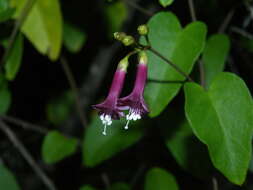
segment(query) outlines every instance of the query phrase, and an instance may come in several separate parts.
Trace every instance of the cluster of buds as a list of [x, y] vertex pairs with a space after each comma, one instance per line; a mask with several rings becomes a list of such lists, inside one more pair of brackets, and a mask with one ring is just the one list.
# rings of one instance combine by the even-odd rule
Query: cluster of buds
[[[129, 35], [125, 34], [127, 33], [121, 32], [115, 32], [114, 34], [114, 38], [122, 43], [123, 45], [128, 46], [134, 45], [136, 42], [133, 36]], [[139, 35], [146, 36], [148, 33], [148, 27], [145, 25], [140, 25], [137, 29], [137, 30], [139, 34]]]
[[[126, 122], [125, 129], [128, 129], [129, 122], [133, 120], [135, 121], [141, 119], [143, 115], [147, 114], [149, 111], [143, 97], [144, 90], [147, 78], [147, 66], [148, 60], [145, 51], [138, 50], [137, 52], [139, 53], [137, 69], [136, 77], [134, 87], [132, 91], [128, 96], [121, 98], [120, 97], [121, 92], [123, 87], [126, 74], [129, 63], [128, 60], [130, 56], [136, 52], [136, 49], [134, 52], [129, 54], [119, 62], [118, 66], [113, 78], [109, 93], [106, 99], [101, 103], [93, 106], [98, 112], [103, 125], [104, 125], [103, 135], [106, 135], [107, 126], [110, 126], [114, 120], [118, 120], [122, 117], [126, 117]], [[135, 41], [133, 37], [122, 32], [114, 32], [114, 38], [121, 42], [126, 46], [134, 45]], [[146, 25], [142, 25], [137, 28], [140, 35], [145, 35], [149, 32]], [[125, 116], [124, 111], [129, 111]]]

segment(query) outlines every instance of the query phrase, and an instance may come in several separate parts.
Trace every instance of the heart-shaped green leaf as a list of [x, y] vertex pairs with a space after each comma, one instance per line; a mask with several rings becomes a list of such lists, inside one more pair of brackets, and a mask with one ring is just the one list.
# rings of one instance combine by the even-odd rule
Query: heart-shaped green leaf
[[251, 154], [251, 144], [253, 128], [253, 101], [248, 89], [243, 80], [242, 80], [236, 75], [229, 73], [220, 73], [212, 82], [208, 92], [203, 89], [202, 87], [194, 83], [187, 83], [184, 89], [186, 98], [185, 109], [186, 115], [195, 135], [205, 144], [208, 146], [208, 150], [212, 161], [215, 167], [219, 170], [232, 182], [239, 185], [244, 182], [249, 165]]
[[166, 7], [172, 4], [174, 0], [159, 0], [160, 4], [164, 7]]
[[69, 51], [72, 53], [78, 53], [80, 51], [84, 44], [86, 40], [86, 34], [80, 30], [76, 27], [70, 24], [65, 22], [64, 25], [64, 30], [63, 39], [64, 45], [67, 49]]
[[11, 103], [11, 92], [8, 87], [8, 83], [4, 75], [0, 74], [0, 114], [7, 114], [5, 113], [9, 110]]
[[224, 34], [215, 34], [210, 37], [207, 41], [205, 48], [203, 52], [203, 59], [202, 57], [205, 76], [205, 83], [206, 87], [209, 87], [212, 81], [216, 75], [223, 71], [225, 64], [226, 59], [230, 48], [230, 42], [228, 36]]
[[10, 0], [0, 0], [0, 23], [3, 22], [7, 21], [8, 20], [12, 17], [15, 12], [15, 8], [12, 8], [10, 5]]
[[80, 190], [96, 190], [96, 189], [89, 185], [85, 185], [81, 187]]
[[78, 143], [77, 139], [71, 138], [67, 138], [57, 131], [52, 131], [48, 133], [44, 139], [42, 147], [42, 157], [45, 163], [52, 164], [57, 162], [63, 159], [68, 156], [72, 155], [76, 150]]
[[[165, 57], [170, 60], [175, 64], [183, 71], [188, 74], [192, 71], [193, 66], [204, 46], [205, 39], [206, 33], [206, 25], [200, 22], [195, 22], [188, 25], [182, 30], [179, 22], [176, 16], [171, 13], [165, 12], [160, 13], [152, 17], [148, 23], [149, 29], [149, 37], [152, 47], [159, 52]], [[171, 100], [175, 97], [179, 90], [182, 85], [179, 83], [163, 83], [151, 82], [147, 84], [145, 91], [145, 99], [146, 99], [150, 109], [150, 116], [154, 117], [160, 114], [165, 108]], [[182, 81], [186, 79], [181, 75], [173, 68], [156, 55], [155, 56], [152, 52], [148, 52], [149, 68], [148, 73], [149, 79], [152, 79], [160, 81]]]
[[[204, 145], [194, 136], [191, 128], [188, 122], [181, 117], [181, 121], [176, 128], [171, 129], [173, 132], [169, 134], [165, 140], [166, 144], [166, 145], [177, 162], [183, 169], [189, 172], [195, 176], [202, 179], [208, 177], [210, 177], [211, 169], [213, 168], [211, 163], [209, 157], [208, 153]], [[201, 167], [198, 166], [201, 161]], [[171, 117], [177, 117], [172, 115], [171, 115]]]
[[178, 185], [174, 176], [165, 170], [160, 168], [151, 168], [146, 175], [145, 184], [145, 190], [152, 190], [156, 189], [163, 190], [177, 190], [179, 189]]
[[5, 74], [7, 79], [9, 80], [13, 80], [16, 76], [20, 68], [22, 60], [23, 52], [23, 36], [20, 32], [20, 34], [18, 34], [12, 48], [4, 66], [6, 72]]
[[0, 188], [6, 190], [20, 190], [20, 188], [14, 176], [11, 171], [9, 171], [1, 162], [0, 165]]
[[[21, 30], [29, 40], [35, 47], [40, 53], [47, 55], [52, 60], [56, 60], [59, 56], [62, 44], [62, 18], [59, 0], [37, 0], [33, 6], [26, 19], [21, 29]], [[26, 2], [26, 0], [12, 0], [13, 5], [17, 7], [17, 12], [15, 17], [18, 18], [22, 12], [23, 9]]]

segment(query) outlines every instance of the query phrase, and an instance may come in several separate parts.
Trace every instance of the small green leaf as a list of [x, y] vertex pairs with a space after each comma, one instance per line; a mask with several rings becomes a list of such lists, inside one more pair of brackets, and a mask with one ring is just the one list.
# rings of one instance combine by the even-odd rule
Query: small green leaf
[[206, 87], [209, 87], [212, 81], [216, 75], [223, 71], [228, 53], [230, 49], [230, 43], [229, 38], [227, 35], [223, 34], [215, 34], [210, 37], [207, 41], [205, 48], [203, 52], [203, 59], [205, 78], [205, 83]]
[[187, 165], [188, 159], [188, 152], [186, 149], [188, 148], [187, 145], [189, 142], [188, 140], [190, 136], [191, 138], [192, 132], [186, 120], [180, 127], [176, 133], [176, 134], [173, 135], [173, 137], [167, 139], [166, 142], [167, 147], [169, 148], [172, 154], [175, 158], [181, 167], [186, 168], [189, 166]]
[[57, 98], [50, 101], [47, 105], [46, 109], [47, 115], [47, 119], [52, 123], [55, 125], [59, 125], [63, 123], [69, 115], [71, 111], [73, 103], [74, 102], [72, 93], [69, 91], [67, 91]]
[[14, 80], [20, 68], [22, 60], [23, 52], [23, 35], [20, 33], [19, 33], [14, 43], [7, 60], [6, 59], [6, 64], [4, 65], [6, 73], [6, 78], [9, 80]]
[[0, 188], [6, 190], [20, 190], [20, 188], [14, 176], [10, 170], [5, 167], [1, 162], [0, 165]]
[[0, 0], [0, 12], [4, 10], [8, 9], [9, 5], [9, 0]]
[[102, 135], [103, 125], [100, 120], [98, 116], [96, 116], [91, 123], [87, 129], [83, 143], [83, 160], [85, 165], [89, 167], [93, 167], [105, 160], [109, 159], [117, 153], [125, 149], [131, 145], [137, 142], [142, 136], [142, 129], [137, 126], [136, 122], [131, 125], [129, 130], [124, 130], [124, 127], [127, 121], [118, 121], [116, 120], [108, 127], [106, 136]]
[[208, 150], [212, 161], [215, 167], [219, 170], [232, 182], [239, 185], [243, 183], [245, 179], [251, 157], [251, 144], [253, 128], [253, 102], [249, 91], [243, 80], [242, 80], [236, 75], [229, 73], [222, 73], [217, 75], [211, 84], [208, 93], [200, 86], [194, 83], [187, 83], [184, 88], [186, 97], [185, 110], [187, 118], [192, 128], [194, 133], [202, 142], [208, 146]]
[[10, 107], [11, 103], [11, 93], [8, 87], [8, 83], [4, 75], [0, 74], [0, 114], [6, 114]]
[[[43, 54], [48, 55], [49, 58], [54, 61], [58, 59], [60, 52], [62, 44], [62, 18], [59, 0], [37, 0], [33, 6], [24, 23], [22, 26], [21, 30], [38, 51]], [[12, 0], [14, 5], [17, 9], [16, 18], [20, 15], [27, 0]]]
[[42, 157], [45, 163], [50, 164], [56, 163], [57, 162], [73, 154], [76, 150], [78, 143], [77, 139], [73, 138], [67, 138], [57, 131], [51, 131], [45, 136], [42, 147]]
[[145, 183], [145, 190], [153, 190], [157, 189], [162, 190], [178, 190], [179, 188], [176, 180], [174, 176], [170, 173], [163, 169], [159, 168], [153, 168], [149, 170], [146, 176]]
[[86, 40], [86, 36], [85, 33], [80, 30], [74, 26], [70, 24], [66, 23], [64, 23], [64, 27], [63, 40], [64, 44], [68, 51], [70, 51], [72, 53], [78, 53], [81, 49], [83, 46]]
[[[193, 134], [193, 133], [189, 124], [187, 121], [181, 118], [181, 122], [179, 123], [177, 128], [173, 128], [173, 130], [172, 134], [168, 134], [167, 138], [164, 140], [166, 140], [166, 144], [171, 153], [179, 165], [185, 170], [189, 172], [195, 176], [200, 178], [202, 179], [210, 176], [209, 174], [211, 173], [212, 165], [210, 161], [208, 153], [204, 145], [200, 142], [198, 140]], [[201, 167], [198, 166], [201, 161]]]
[[[111, 37], [112, 37], [114, 32], [116, 32], [120, 31], [123, 24], [127, 17], [128, 12], [127, 11], [126, 4], [121, 1], [115, 1], [117, 2], [109, 3], [105, 6], [105, 17], [107, 21], [108, 29], [108, 36]], [[116, 13], [118, 14], [115, 14]]]
[[0, 23], [3, 22], [7, 21], [7, 20], [11, 19], [15, 12], [15, 8], [8, 8], [8, 9], [1, 11], [0, 12]]
[[[163, 12], [159, 13], [152, 17], [148, 23], [149, 29], [149, 38], [153, 48], [159, 52], [168, 59], [170, 60], [180, 68], [186, 73], [189, 74], [191, 71], [195, 62], [200, 54], [204, 46], [205, 39], [206, 33], [206, 25], [200, 22], [194, 22], [188, 25], [182, 30], [179, 22], [177, 18], [173, 13]], [[153, 117], [158, 116], [165, 108], [168, 104], [177, 94], [179, 90], [182, 85], [179, 83], [155, 83], [151, 82], [153, 83], [148, 83], [145, 89], [145, 99], [146, 99], [150, 109], [150, 116]], [[150, 79], [154, 79], [160, 81], [182, 81], [186, 79], [175, 70], [175, 69], [158, 57], [151, 52], [148, 52], [149, 69], [148, 71]]]
[[131, 190], [130, 186], [128, 184], [120, 182], [114, 184], [108, 189], [111, 190]]
[[11, 93], [9, 89], [7, 88], [2, 88], [4, 89], [0, 89], [0, 114], [4, 114], [8, 112], [6, 111], [8, 111], [11, 104]]
[[96, 190], [96, 189], [89, 185], [85, 185], [81, 187], [80, 190]]
[[0, 0], [0, 23], [3, 22], [7, 21], [8, 20], [12, 17], [15, 12], [15, 8], [10, 7], [10, 3], [9, 0]]
[[172, 4], [174, 0], [159, 0], [160, 4], [164, 7], [166, 7]]

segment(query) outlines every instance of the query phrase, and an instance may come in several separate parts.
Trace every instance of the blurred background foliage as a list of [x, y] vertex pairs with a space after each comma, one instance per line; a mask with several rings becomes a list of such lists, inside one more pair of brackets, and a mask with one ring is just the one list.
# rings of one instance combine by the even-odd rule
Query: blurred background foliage
[[[131, 125], [128, 131], [123, 130], [124, 120], [114, 122], [107, 136], [101, 136], [102, 125], [96, 113], [91, 109], [91, 105], [96, 103], [105, 97], [118, 62], [130, 49], [113, 40], [113, 32], [124, 31], [136, 37], [136, 29], [140, 24], [147, 23], [152, 16], [161, 11], [171, 11], [176, 15], [183, 28], [192, 21], [187, 0], [86, 0], [69, 1], [65, 0], [0, 0], [0, 110], [0, 125], [8, 126], [7, 134], [15, 134], [14, 139], [19, 139], [31, 157], [23, 159], [24, 153], [13, 141], [8, 139], [4, 133], [0, 133], [0, 189], [9, 190], [57, 189], [64, 190], [94, 190], [98, 189], [121, 190], [139, 189], [152, 190], [202, 189], [247, 190], [253, 189], [253, 160], [251, 162], [245, 183], [241, 186], [233, 185], [213, 166], [206, 147], [194, 135], [184, 115], [184, 97], [178, 86], [178, 95], [156, 113], [151, 110], [151, 116], [160, 115], [152, 119], [147, 117]], [[207, 40], [201, 60], [206, 63], [204, 69], [206, 73], [206, 85], [209, 86], [214, 77], [214, 74], [223, 70], [233, 72], [243, 79], [252, 93], [253, 75], [252, 57], [253, 47], [253, 5], [251, 0], [238, 1], [234, 0], [194, 0], [197, 19], [207, 24]], [[133, 82], [135, 66], [130, 64], [124, 95], [129, 94]], [[191, 76], [198, 80], [199, 70], [195, 65]], [[192, 47], [186, 43], [181, 50], [187, 52]], [[42, 174], [36, 170], [36, 165], [42, 169]], [[199, 41], [199, 54], [203, 41]], [[210, 67], [210, 62], [218, 64]], [[163, 30], [163, 26], [158, 22], [159, 27]], [[31, 162], [31, 158], [35, 161], [35, 166]], [[155, 33], [151, 41], [156, 38]], [[158, 104], [155, 100], [152, 104]]]

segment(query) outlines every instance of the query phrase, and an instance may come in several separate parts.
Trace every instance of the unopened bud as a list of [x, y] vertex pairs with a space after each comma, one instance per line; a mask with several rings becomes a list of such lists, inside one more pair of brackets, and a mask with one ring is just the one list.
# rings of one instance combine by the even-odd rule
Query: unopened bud
[[114, 34], [114, 38], [119, 41], [122, 41], [126, 36], [127, 35], [123, 32], [115, 32]]
[[128, 35], [124, 37], [122, 41], [122, 42], [125, 46], [129, 46], [135, 43], [135, 39], [131, 36]]
[[147, 25], [143, 24], [144, 25], [140, 25], [137, 29], [139, 34], [142, 35], [147, 35], [148, 33], [148, 29]]

